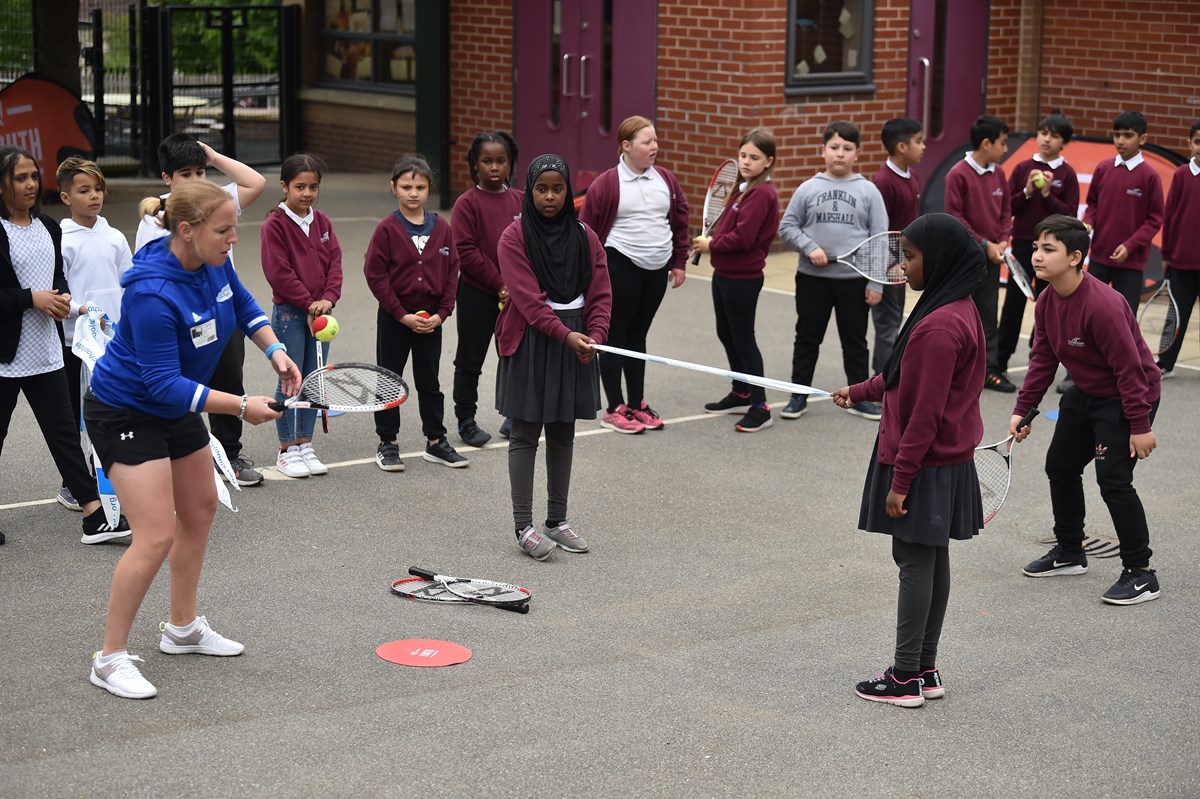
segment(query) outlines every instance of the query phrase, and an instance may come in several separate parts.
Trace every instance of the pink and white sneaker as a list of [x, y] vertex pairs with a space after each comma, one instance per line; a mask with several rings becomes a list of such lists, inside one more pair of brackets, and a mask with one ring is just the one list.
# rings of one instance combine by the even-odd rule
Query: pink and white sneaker
[[643, 425], [646, 430], [659, 430], [664, 428], [664, 422], [660, 417], [643, 399], [640, 404], [640, 408], [632, 408], [630, 409], [635, 419]]
[[628, 434], [640, 434], [646, 429], [645, 425], [636, 418], [633, 411], [626, 404], [620, 404], [611, 412], [604, 415], [601, 422], [601, 426], [619, 433]]

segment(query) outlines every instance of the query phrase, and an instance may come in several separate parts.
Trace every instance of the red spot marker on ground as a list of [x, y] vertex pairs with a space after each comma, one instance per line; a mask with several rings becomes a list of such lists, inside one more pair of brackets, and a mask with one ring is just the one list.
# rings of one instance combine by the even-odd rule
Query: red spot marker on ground
[[441, 667], [462, 663], [470, 659], [473, 653], [465, 647], [451, 642], [426, 639], [407, 639], [386, 643], [376, 648], [376, 654], [384, 660], [401, 665], [421, 667]]

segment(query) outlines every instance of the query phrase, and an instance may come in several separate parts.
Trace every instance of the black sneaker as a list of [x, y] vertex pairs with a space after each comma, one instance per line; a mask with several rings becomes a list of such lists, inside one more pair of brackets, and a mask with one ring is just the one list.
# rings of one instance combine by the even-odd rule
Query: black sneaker
[[1085, 574], [1088, 570], [1086, 554], [1082, 552], [1075, 554], [1068, 554], [1057, 544], [1047, 554], [1024, 567], [1023, 572], [1026, 576], [1035, 577], [1041, 577], [1075, 575]]
[[785, 408], [782, 410], [780, 415], [785, 419], [794, 419], [798, 418], [807, 412], [807, 395], [799, 394], [792, 394]]
[[1150, 569], [1143, 570], [1139, 569], [1124, 568], [1120, 577], [1115, 584], [1102, 595], [1102, 600], [1107, 604], [1126, 605], [1136, 604], [1157, 599], [1160, 595], [1160, 587], [1154, 570]]
[[253, 467], [253, 462], [239, 455], [237, 458], [232, 460], [231, 464], [237, 484], [244, 487], [254, 486], [263, 483], [264, 479], [263, 475]]
[[1002, 393], [1012, 393], [1016, 391], [1016, 387], [1004, 374], [996, 372], [991, 372], [986, 375], [984, 388]]
[[871, 679], [857, 684], [855, 691], [858, 696], [867, 700], [892, 704], [904, 707], [920, 707], [925, 703], [926, 699], [922, 692], [922, 680], [918, 675], [902, 682], [897, 681], [892, 672], [892, 668], [888, 667], [883, 673]]
[[736, 432], [754, 433], [773, 425], [773, 420], [769, 409], [765, 406], [760, 405], [756, 405], [749, 408], [745, 415], [735, 426]]
[[460, 454], [448, 443], [447, 439], [443, 437], [436, 444], [428, 444], [423, 455], [424, 460], [454, 468], [460, 468], [469, 466], [469, 460]]
[[375, 460], [378, 467], [382, 470], [390, 472], [402, 472], [405, 468], [404, 464], [399, 454], [399, 450], [398, 445], [394, 442], [381, 442], [378, 447]]
[[499, 429], [499, 433], [503, 438], [508, 439], [511, 437], [512, 427], [512, 422], [510, 418], [506, 418]]
[[85, 516], [82, 522], [83, 535], [80, 543], [89, 544], [96, 544], [119, 538], [131, 536], [131, 530], [127, 521], [123, 514], [119, 519], [118, 524], [114, 527], [110, 525], [105, 515], [103, 508], [98, 508], [89, 515]]
[[868, 401], [862, 401], [846, 409], [847, 413], [863, 418], [874, 421], [879, 421], [882, 417], [882, 407], [880, 403]]
[[944, 697], [945, 693], [945, 688], [937, 668], [934, 668], [923, 671], [918, 675], [921, 680], [921, 693], [927, 699], [936, 699]]
[[474, 418], [461, 421], [458, 427], [458, 432], [462, 441], [469, 446], [476, 447], [483, 447], [491, 439], [491, 435], [479, 428]]
[[715, 402], [705, 403], [704, 408], [707, 413], [718, 414], [745, 414], [752, 408], [748, 396], [740, 396], [731, 392], [723, 398]]

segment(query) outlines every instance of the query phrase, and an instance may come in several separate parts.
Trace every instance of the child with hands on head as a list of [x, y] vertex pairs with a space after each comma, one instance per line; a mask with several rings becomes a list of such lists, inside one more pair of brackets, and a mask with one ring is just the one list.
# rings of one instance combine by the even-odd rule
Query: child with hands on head
[[[576, 217], [568, 167], [560, 156], [549, 154], [537, 157], [528, 168], [521, 219], [508, 227], [499, 241], [498, 262], [510, 297], [498, 319], [496, 334], [500, 358], [496, 392], [498, 410], [513, 421], [508, 462], [515, 533], [520, 548], [536, 560], [545, 560], [558, 546], [569, 552], [587, 552], [589, 545], [567, 520], [576, 419], [594, 419], [601, 406], [599, 370], [592, 344], [603, 343], [608, 333], [612, 302], [606, 255], [597, 235]], [[533, 485], [539, 437], [545, 430], [548, 514], [541, 529], [533, 527]]]
[[912, 708], [945, 694], [936, 658], [950, 589], [949, 539], [969, 540], [983, 528], [983, 514], [973, 452], [984, 432], [979, 406], [986, 365], [985, 340], [979, 313], [970, 297], [985, 276], [985, 255], [965, 227], [948, 214], [931, 214], [917, 218], [902, 231], [908, 287], [923, 293], [903, 326], [884, 370], [865, 382], [839, 389], [831, 398], [842, 409], [864, 401], [882, 402], [882, 418], [864, 489], [858, 527], [892, 536], [892, 556], [900, 571], [894, 663], [881, 674], [856, 686], [858, 697]]

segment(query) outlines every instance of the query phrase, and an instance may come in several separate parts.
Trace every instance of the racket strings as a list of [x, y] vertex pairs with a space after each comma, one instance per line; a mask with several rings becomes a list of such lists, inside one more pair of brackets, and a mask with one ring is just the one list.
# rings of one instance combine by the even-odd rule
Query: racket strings
[[1153, 344], [1157, 342], [1156, 355], [1162, 355], [1174, 342], [1178, 323], [1176, 306], [1168, 291], [1159, 290], [1145, 303], [1139, 315], [1139, 326], [1148, 343]]
[[302, 383], [301, 392], [308, 401], [331, 406], [364, 406], [389, 405], [407, 397], [407, 386], [394, 375], [369, 368], [342, 365], [335, 368], [331, 367], [313, 374]]
[[714, 176], [706, 195], [703, 216], [705, 227], [711, 227], [722, 213], [730, 196], [736, 187], [739, 174], [736, 163], [727, 160]]
[[873, 281], [886, 284], [901, 284], [907, 282], [902, 267], [905, 256], [900, 246], [901, 233], [893, 231], [874, 236], [866, 240], [853, 252], [848, 257], [859, 271]]
[[997, 512], [1004, 501], [1009, 489], [1011, 472], [1009, 462], [995, 449], [987, 448], [975, 451], [974, 461], [978, 479], [984, 519], [988, 520]]

